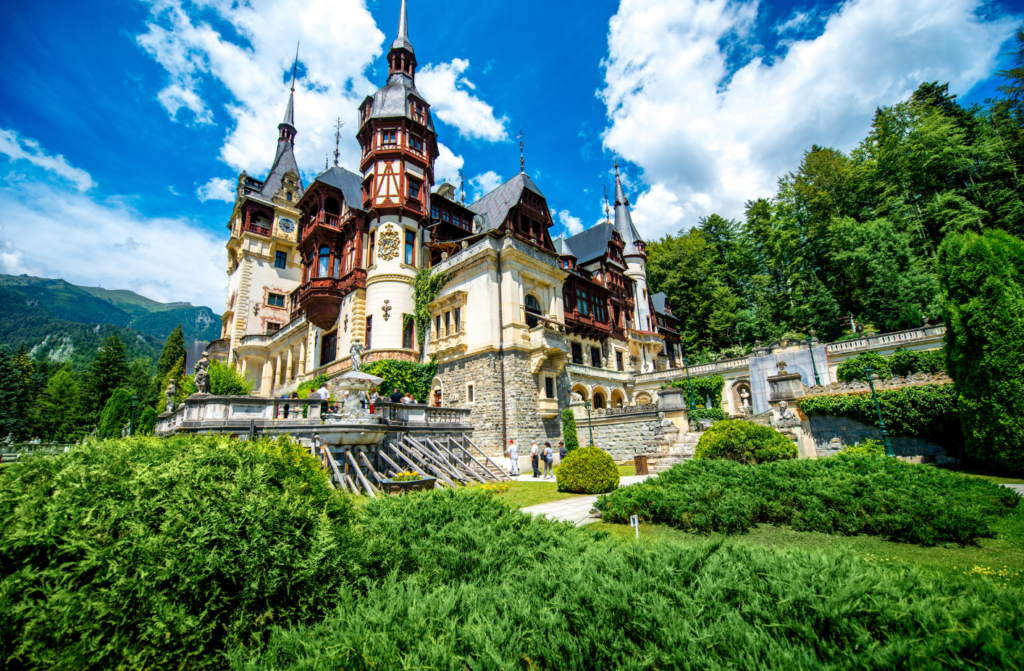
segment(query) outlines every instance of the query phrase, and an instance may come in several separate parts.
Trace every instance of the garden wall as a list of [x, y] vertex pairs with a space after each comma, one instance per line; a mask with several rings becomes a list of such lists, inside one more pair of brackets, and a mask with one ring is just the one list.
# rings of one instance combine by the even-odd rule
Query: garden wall
[[[853, 445], [868, 439], [882, 440], [881, 431], [876, 427], [850, 419], [828, 415], [819, 415], [815, 414], [808, 417], [804, 424], [808, 424], [818, 457], [825, 457], [833, 455], [845, 445]], [[944, 448], [925, 439], [890, 436], [894, 452], [899, 456], [921, 456], [926, 461], [943, 461], [946, 456]]]
[[[662, 422], [657, 412], [629, 414], [593, 419], [593, 437], [595, 445], [610, 454], [615, 461], [631, 460], [637, 454], [660, 454], [664, 443]], [[588, 444], [590, 437], [587, 419], [577, 419], [577, 434], [581, 446]]]

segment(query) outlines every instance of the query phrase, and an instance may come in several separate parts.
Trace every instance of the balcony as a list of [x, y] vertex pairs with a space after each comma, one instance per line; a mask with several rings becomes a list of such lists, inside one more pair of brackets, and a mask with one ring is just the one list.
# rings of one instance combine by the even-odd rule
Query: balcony
[[346, 275], [340, 278], [313, 278], [306, 282], [300, 289], [298, 299], [300, 305], [310, 323], [323, 330], [331, 330], [337, 320], [340, 310], [341, 301], [346, 295], [355, 289], [365, 287], [366, 273], [365, 269], [354, 269]]
[[466, 351], [467, 347], [467, 341], [465, 323], [461, 323], [456, 326], [451, 328], [445, 333], [442, 328], [442, 333], [434, 332], [434, 337], [430, 344], [430, 353], [440, 358], [445, 358], [458, 355]]
[[565, 310], [565, 322], [568, 327], [574, 331], [599, 338], [613, 334], [614, 328], [611, 324], [598, 320], [594, 317], [589, 315], [585, 315], [576, 310]]
[[631, 380], [633, 376], [632, 372], [614, 370], [583, 365], [582, 364], [570, 363], [568, 366], [568, 373], [575, 378], [582, 377], [601, 379], [616, 383], [625, 383]]
[[333, 231], [340, 231], [353, 219], [353, 214], [351, 210], [344, 215], [336, 215], [328, 213], [324, 211], [319, 211], [315, 216], [304, 219], [300, 236], [303, 241], [308, 237], [319, 227], [327, 228]]
[[270, 237], [271, 235], [271, 228], [268, 226], [263, 226], [253, 222], [243, 225], [243, 231], [263, 236]]
[[559, 415], [558, 403], [557, 399], [540, 398], [538, 401], [538, 413], [543, 418], [553, 418]]

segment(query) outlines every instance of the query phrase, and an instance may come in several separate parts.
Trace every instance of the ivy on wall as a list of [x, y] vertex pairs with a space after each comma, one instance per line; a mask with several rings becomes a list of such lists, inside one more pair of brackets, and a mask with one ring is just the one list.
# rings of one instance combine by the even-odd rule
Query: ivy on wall
[[436, 299], [439, 292], [449, 281], [450, 275], [443, 273], [433, 274], [429, 268], [421, 268], [416, 274], [414, 282], [414, 317], [416, 324], [418, 346], [422, 349], [431, 319], [429, 304]]
[[688, 380], [685, 376], [672, 382], [671, 387], [685, 390], [687, 395], [687, 405], [690, 385], [692, 383], [694, 405], [703, 408], [707, 403], [707, 397], [711, 398], [713, 408], [721, 409], [722, 399], [722, 394], [725, 384], [724, 376], [719, 375], [692, 377]]
[[408, 392], [412, 394], [418, 403], [425, 403], [429, 398], [432, 382], [437, 370], [436, 360], [432, 358], [428, 364], [422, 364], [391, 359], [383, 359], [366, 364], [362, 367], [362, 371], [368, 374], [383, 378], [384, 382], [379, 387], [379, 392], [382, 397], [388, 397], [396, 387], [403, 393]]

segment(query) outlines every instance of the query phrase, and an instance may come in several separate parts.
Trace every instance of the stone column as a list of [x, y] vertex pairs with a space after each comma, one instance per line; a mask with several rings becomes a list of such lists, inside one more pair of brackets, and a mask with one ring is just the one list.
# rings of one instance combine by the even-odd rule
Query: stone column
[[284, 373], [284, 368], [282, 365], [282, 360], [281, 355], [279, 352], [276, 356], [275, 367], [275, 373], [274, 377], [275, 381], [275, 385], [285, 384]]
[[272, 361], [268, 358], [263, 365], [261, 382], [260, 395], [261, 397], [270, 398], [272, 394]]
[[240, 364], [240, 373], [243, 378], [246, 376], [247, 364], [247, 358], [243, 357]]
[[299, 359], [298, 366], [298, 375], [305, 375], [306, 353], [306, 339], [304, 338], [300, 343]]
[[286, 382], [292, 381], [293, 377], [293, 349], [290, 345], [287, 351], [286, 368]]

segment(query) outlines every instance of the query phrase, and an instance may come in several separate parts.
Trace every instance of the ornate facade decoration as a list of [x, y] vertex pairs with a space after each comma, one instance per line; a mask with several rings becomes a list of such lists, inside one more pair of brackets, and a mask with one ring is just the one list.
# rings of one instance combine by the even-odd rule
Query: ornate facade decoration
[[390, 304], [390, 300], [386, 299], [381, 309], [383, 314], [383, 319], [388, 322], [392, 308]]
[[394, 259], [399, 255], [400, 236], [395, 227], [390, 224], [384, 226], [379, 238], [378, 247], [378, 255], [382, 260], [387, 261]]

